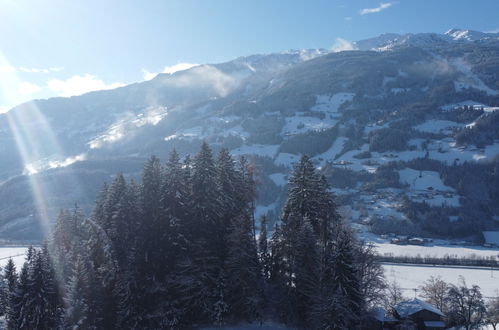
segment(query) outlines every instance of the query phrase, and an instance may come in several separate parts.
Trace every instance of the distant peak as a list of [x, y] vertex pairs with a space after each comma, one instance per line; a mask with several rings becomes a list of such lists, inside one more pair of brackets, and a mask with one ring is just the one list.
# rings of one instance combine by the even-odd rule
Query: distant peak
[[488, 38], [490, 36], [488, 34], [483, 32], [464, 29], [460, 29], [454, 28], [449, 30], [444, 34], [456, 41], [474, 41], [484, 39], [484, 38]]

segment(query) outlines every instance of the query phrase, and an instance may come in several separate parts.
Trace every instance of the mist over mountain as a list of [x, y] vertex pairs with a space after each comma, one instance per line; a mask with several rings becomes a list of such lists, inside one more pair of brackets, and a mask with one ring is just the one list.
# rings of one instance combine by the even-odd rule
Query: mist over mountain
[[473, 239], [482, 230], [499, 227], [499, 59], [499, 34], [453, 29], [443, 34], [388, 34], [352, 43], [352, 51], [332, 52], [321, 49], [246, 56], [224, 63], [202, 65], [171, 74], [158, 74], [154, 79], [111, 90], [95, 92], [76, 97], [38, 100], [20, 105], [0, 117], [0, 239], [36, 239], [41, 237], [39, 205], [42, 201], [50, 218], [54, 219], [60, 208], [68, 207], [77, 202], [88, 212], [102, 183], [118, 172], [137, 178], [146, 158], [153, 154], [163, 159], [174, 148], [183, 156], [196, 152], [204, 140], [216, 150], [226, 146], [234, 155], [246, 155], [258, 169], [260, 188], [256, 216], [268, 213], [273, 221], [282, 207], [287, 175], [301, 154], [308, 154], [332, 185], [345, 215], [379, 233], [391, 231], [440, 237], [460, 237]]

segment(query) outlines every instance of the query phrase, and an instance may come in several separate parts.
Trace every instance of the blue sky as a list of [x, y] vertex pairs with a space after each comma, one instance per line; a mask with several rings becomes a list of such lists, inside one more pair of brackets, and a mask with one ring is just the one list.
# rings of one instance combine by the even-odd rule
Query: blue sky
[[175, 66], [184, 63], [214, 63], [229, 60], [239, 56], [280, 51], [289, 49], [332, 48], [339, 38], [350, 41], [360, 40], [388, 32], [400, 33], [443, 32], [453, 27], [483, 31], [499, 31], [499, 0], [406, 0], [390, 1], [318, 0], [314, 1], [274, 0], [165, 0], [161, 1], [103, 0], [68, 1], [64, 0], [0, 0], [0, 112], [28, 99], [76, 95], [91, 90], [111, 88], [146, 79], [158, 72], [170, 72], [189, 65]]

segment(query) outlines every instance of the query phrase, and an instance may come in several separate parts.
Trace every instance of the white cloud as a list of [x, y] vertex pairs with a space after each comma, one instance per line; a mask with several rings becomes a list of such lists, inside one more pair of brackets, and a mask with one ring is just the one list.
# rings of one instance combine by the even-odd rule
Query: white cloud
[[7, 112], [11, 109], [9, 107], [4, 105], [0, 105], [0, 114], [2, 114]]
[[158, 73], [147, 71], [149, 70], [143, 69], [142, 68], [143, 78], [145, 81], [153, 79]]
[[30, 82], [23, 81], [19, 83], [19, 93], [20, 93], [24, 95], [30, 95], [39, 92], [42, 88], [39, 86], [35, 84]]
[[378, 7], [374, 8], [365, 8], [360, 10], [360, 15], [370, 14], [373, 13], [377, 13], [382, 11], [392, 6], [393, 4], [394, 3], [387, 2], [385, 3], [380, 3], [380, 5]]
[[343, 18], [345, 19], [343, 20], [350, 21], [352, 20], [352, 17], [348, 16]]
[[[160, 73], [163, 73], [172, 74], [176, 72], [186, 70], [196, 66], [198, 66], [198, 64], [184, 62], [170, 66], [166, 66]], [[158, 73], [147, 71], [149, 70], [142, 69], [144, 81], [145, 80], [149, 80], [155, 77]]]
[[19, 67], [19, 70], [23, 72], [30, 73], [43, 73], [58, 72], [63, 70], [65, 68], [61, 67], [53, 67], [44, 69], [34, 68]]
[[62, 96], [66, 97], [80, 95], [88, 92], [100, 90], [105, 90], [112, 89], [124, 86], [125, 84], [117, 82], [111, 84], [107, 84], [102, 80], [97, 77], [90, 74], [86, 74], [82, 75], [76, 75], [69, 78], [65, 80], [56, 79], [52, 79], [47, 82], [47, 87], [59, 96]]
[[238, 79], [225, 73], [213, 66], [209, 65], [204, 65], [200, 66], [197, 66], [184, 75], [181, 75], [169, 83], [173, 84], [178, 87], [208, 86], [211, 86], [221, 97], [225, 97], [228, 93], [238, 86], [239, 82]]
[[341, 38], [337, 38], [335, 43], [332, 47], [331, 50], [334, 52], [338, 52], [350, 50], [354, 50], [356, 49], [352, 43], [346, 40]]
[[17, 71], [16, 68], [10, 65], [6, 64], [0, 64], [0, 73], [15, 73]]

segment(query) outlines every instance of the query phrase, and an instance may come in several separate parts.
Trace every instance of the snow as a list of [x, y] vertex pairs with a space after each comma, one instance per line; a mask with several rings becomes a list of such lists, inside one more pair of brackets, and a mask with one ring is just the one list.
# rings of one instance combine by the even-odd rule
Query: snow
[[45, 170], [66, 167], [78, 162], [86, 160], [87, 155], [84, 153], [82, 153], [77, 155], [68, 157], [63, 159], [53, 156], [54, 157], [40, 159], [34, 162], [26, 164], [22, 174], [29, 175], [33, 175]]
[[430, 171], [419, 171], [408, 168], [399, 171], [399, 181], [403, 184], [409, 184], [411, 189], [416, 190], [428, 190], [429, 187], [431, 187], [435, 190], [440, 191], [447, 191], [454, 192], [455, 190], [451, 187], [445, 185], [442, 181], [438, 172]]
[[25, 260], [25, 255], [28, 248], [29, 247], [21, 246], [11, 247], [3, 246], [5, 247], [0, 247], [0, 267], [4, 267], [7, 263], [9, 259], [11, 256], [18, 270], [20, 269], [20, 268], [23, 264]]
[[288, 181], [286, 178], [286, 174], [280, 173], [276, 173], [269, 175], [269, 177], [276, 185], [281, 187], [286, 185]]
[[396, 81], [397, 78], [395, 77], [384, 76], [382, 84], [383, 87], [385, 87], [389, 82]]
[[399, 315], [403, 318], [405, 318], [409, 316], [422, 310], [427, 310], [440, 315], [445, 316], [439, 309], [434, 306], [419, 299], [415, 298], [411, 300], [404, 301], [396, 305], [395, 309]]
[[238, 148], [234, 149], [231, 150], [231, 154], [234, 156], [245, 155], [253, 155], [264, 156], [273, 158], [279, 148], [279, 145], [268, 145], [255, 144], [251, 145], [244, 145]]
[[[484, 149], [478, 149], [473, 146], [469, 146], [465, 148], [458, 148], [455, 142], [440, 141], [442, 142], [434, 142], [428, 149], [434, 149], [429, 151], [429, 158], [441, 161], [446, 163], [450, 166], [457, 158], [459, 163], [466, 161], [479, 161], [484, 160], [491, 159], [495, 157], [499, 154], [499, 143], [494, 143], [496, 144], [486, 146]], [[438, 145], [438, 148], [434, 148]], [[441, 151], [437, 150], [440, 149]]]
[[414, 289], [418, 289], [432, 276], [441, 276], [443, 280], [449, 283], [457, 284], [460, 276], [463, 276], [468, 286], [475, 285], [479, 285], [482, 293], [485, 298], [490, 298], [496, 295], [499, 285], [499, 270], [492, 270], [489, 268], [465, 268], [457, 266], [447, 266], [449, 267], [426, 265], [412, 265], [383, 263], [386, 278], [390, 282], [396, 281], [402, 289], [405, 297], [414, 297]]
[[443, 120], [429, 120], [424, 123], [416, 126], [415, 125], [415, 129], [422, 132], [435, 133], [451, 133], [453, 128], [458, 128], [463, 127], [463, 124], [458, 123], [453, 121]]
[[203, 328], [200, 330], [217, 330], [221, 329], [232, 330], [289, 330], [293, 329], [293, 328], [280, 324], [279, 324], [272, 322], [264, 322], [264, 323], [260, 325], [259, 323], [251, 324], [245, 324], [228, 326], [218, 327], [211, 327]]
[[330, 148], [326, 151], [325, 152], [315, 156], [311, 159], [315, 160], [319, 160], [320, 164], [320, 166], [324, 166], [327, 161], [333, 161], [340, 153], [343, 149], [344, 144], [348, 141], [348, 138], [344, 137], [338, 137], [334, 142]]
[[369, 134], [372, 131], [379, 130], [377, 129], [387, 128], [389, 127], [389, 123], [388, 122], [383, 124], [378, 123], [374, 124], [370, 124], [366, 125], [365, 129], [364, 130], [365, 134]]
[[309, 110], [323, 112], [331, 114], [338, 114], [339, 108], [343, 103], [351, 101], [355, 95], [355, 93], [347, 93], [343, 92], [341, 93], [337, 93], [333, 95], [325, 94], [327, 95], [317, 95], [316, 104]]
[[322, 119], [315, 117], [313, 117], [296, 115], [292, 117], [286, 117], [284, 126], [283, 126], [281, 134], [285, 136], [290, 135], [302, 134], [311, 131], [319, 131], [327, 129], [333, 127], [339, 121], [329, 117]]
[[[499, 109], [499, 107], [491, 107], [482, 103], [471, 100], [468, 100], [457, 103], [449, 104], [439, 107], [443, 110], [452, 110], [466, 106], [471, 106], [475, 109], [479, 109], [483, 107], [485, 111], [485, 109]], [[489, 110], [489, 112], [491, 111], [493, 110]]]
[[454, 82], [456, 92], [460, 91], [467, 88], [474, 88], [486, 92], [489, 96], [494, 96], [499, 94], [497, 90], [492, 89], [485, 84], [479, 77], [472, 72], [472, 68], [469, 64], [465, 62], [463, 58], [457, 58], [450, 61], [450, 62], [456, 69], [458, 71], [464, 74], [464, 77], [460, 77], [457, 81]]
[[443, 258], [447, 256], [454, 256], [460, 258], [466, 258], [475, 257], [488, 258], [492, 257], [499, 258], [499, 249], [493, 249], [476, 246], [445, 245], [437, 243], [427, 243], [427, 245], [402, 245], [392, 244], [382, 239], [381, 242], [377, 242], [373, 243], [377, 251], [381, 255], [405, 256], [414, 257], [418, 256], [425, 257], [430, 257]]
[[104, 133], [94, 138], [87, 143], [91, 149], [99, 149], [107, 145], [115, 143], [130, 135], [135, 129], [148, 125], [155, 126], [168, 115], [168, 109], [165, 107], [147, 107], [143, 113], [136, 114], [128, 112], [125, 116], [108, 127]]
[[274, 162], [277, 165], [287, 166], [285, 167], [291, 168], [294, 163], [298, 162], [299, 158], [299, 156], [293, 154], [287, 153], [279, 153]]
[[396, 94], [402, 93], [410, 91], [410, 88], [391, 88], [391, 93]]
[[233, 136], [240, 137], [244, 139], [244, 140], [248, 138], [249, 138], [250, 134], [244, 130], [244, 128], [240, 125], [236, 125], [236, 126], [223, 130], [219, 135], [224, 137]]
[[437, 206], [441, 207], [445, 206], [450, 207], [458, 207], [461, 205], [459, 200], [459, 196], [456, 195], [451, 197], [447, 197], [440, 195], [435, 195], [428, 199], [424, 199], [426, 203], [432, 206]]
[[499, 246], [499, 231], [484, 231], [483, 234], [486, 243], [493, 244]]

